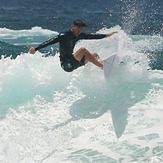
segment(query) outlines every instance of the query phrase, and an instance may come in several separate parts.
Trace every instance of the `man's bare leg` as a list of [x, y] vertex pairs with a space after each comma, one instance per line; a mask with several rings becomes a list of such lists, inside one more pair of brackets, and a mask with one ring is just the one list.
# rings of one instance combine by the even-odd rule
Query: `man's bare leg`
[[[97, 59], [99, 59], [100, 58], [97, 53], [91, 53], [91, 55]], [[86, 65], [89, 61], [85, 59], [85, 63]]]
[[95, 53], [91, 54], [86, 48], [81, 48], [74, 54], [74, 58], [79, 61], [82, 61], [80, 60], [84, 57], [82, 56], [85, 56], [85, 60], [91, 62], [97, 66], [103, 69], [103, 63], [99, 62], [96, 58], [98, 56], [97, 53]]

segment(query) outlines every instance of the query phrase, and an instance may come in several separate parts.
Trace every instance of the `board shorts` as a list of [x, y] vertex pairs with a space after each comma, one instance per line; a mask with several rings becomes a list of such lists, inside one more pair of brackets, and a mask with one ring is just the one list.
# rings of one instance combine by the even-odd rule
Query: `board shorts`
[[64, 70], [67, 72], [71, 72], [79, 67], [83, 66], [84, 64], [85, 66], [85, 57], [84, 55], [82, 59], [81, 60], [81, 61], [76, 60], [72, 54], [71, 58], [66, 58], [65, 62], [64, 60], [63, 63], [62, 62], [61, 66], [63, 69]]

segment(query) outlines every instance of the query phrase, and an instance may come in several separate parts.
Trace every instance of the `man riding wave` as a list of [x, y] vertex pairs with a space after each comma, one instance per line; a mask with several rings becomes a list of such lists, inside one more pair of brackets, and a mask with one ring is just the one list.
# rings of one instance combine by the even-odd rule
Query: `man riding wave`
[[44, 48], [48, 46], [59, 42], [60, 60], [61, 66], [65, 71], [70, 72], [76, 69], [81, 66], [85, 65], [88, 62], [90, 62], [103, 69], [103, 63], [99, 62], [97, 59], [98, 54], [96, 53], [91, 53], [85, 48], [81, 48], [78, 50], [73, 54], [73, 52], [76, 42], [83, 39], [102, 39], [110, 36], [116, 33], [118, 33], [117, 31], [107, 34], [88, 34], [82, 33], [84, 27], [88, 27], [83, 21], [79, 20], [75, 20], [72, 25], [71, 29], [70, 30], [63, 33], [61, 33], [57, 36], [45, 42], [34, 48], [35, 47], [31, 47], [30, 49], [30, 53], [34, 54], [37, 50]]

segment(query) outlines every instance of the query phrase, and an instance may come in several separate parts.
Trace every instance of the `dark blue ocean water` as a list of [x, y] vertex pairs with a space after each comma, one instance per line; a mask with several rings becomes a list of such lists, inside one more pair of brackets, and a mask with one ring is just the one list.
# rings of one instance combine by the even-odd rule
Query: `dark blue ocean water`
[[17, 0], [13, 0], [10, 2], [3, 0], [1, 0], [0, 15], [0, 28], [6, 27], [6, 28], [18, 30], [23, 29], [30, 29], [36, 26], [40, 26], [43, 28], [52, 30], [60, 32], [67, 30], [70, 26], [74, 19], [81, 19], [85, 21], [89, 26], [88, 32], [94, 32], [104, 27], [108, 27], [109, 28], [116, 25], [119, 25], [129, 33], [132, 34], [153, 35], [154, 34], [158, 35], [158, 34], [162, 35], [163, 11], [163, 4], [162, 0], [140, 0], [139, 2], [136, 0], [82, 0], [59, 0], [61, 1], [53, 0]]
[[[154, 162], [159, 163], [163, 163], [163, 134], [162, 130], [163, 120], [162, 116], [163, 112], [163, 0], [157, 0], [50, 0], [0, 0], [0, 117], [0, 163], [83, 163], [150, 163]], [[85, 47], [91, 52], [97, 52], [102, 60], [116, 52], [117, 54], [109, 79], [105, 79], [103, 70], [99, 69], [90, 63], [70, 73], [64, 72], [60, 66], [58, 48], [58, 44], [53, 45], [41, 50], [34, 55], [28, 53], [30, 47], [35, 46], [59, 34], [60, 32], [69, 30], [74, 19], [81, 19], [90, 26], [84, 29], [84, 33], [106, 33], [118, 31], [118, 33], [108, 38], [97, 40], [83, 40], [77, 43], [75, 47], [75, 51], [81, 47]]]

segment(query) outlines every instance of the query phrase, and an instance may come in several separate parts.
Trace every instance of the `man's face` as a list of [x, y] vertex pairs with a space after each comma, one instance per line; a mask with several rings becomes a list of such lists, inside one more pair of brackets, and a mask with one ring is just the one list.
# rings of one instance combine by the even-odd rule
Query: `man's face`
[[79, 36], [83, 30], [84, 28], [85, 27], [74, 26], [73, 24], [73, 30], [72, 30], [75, 35], [75, 36]]

